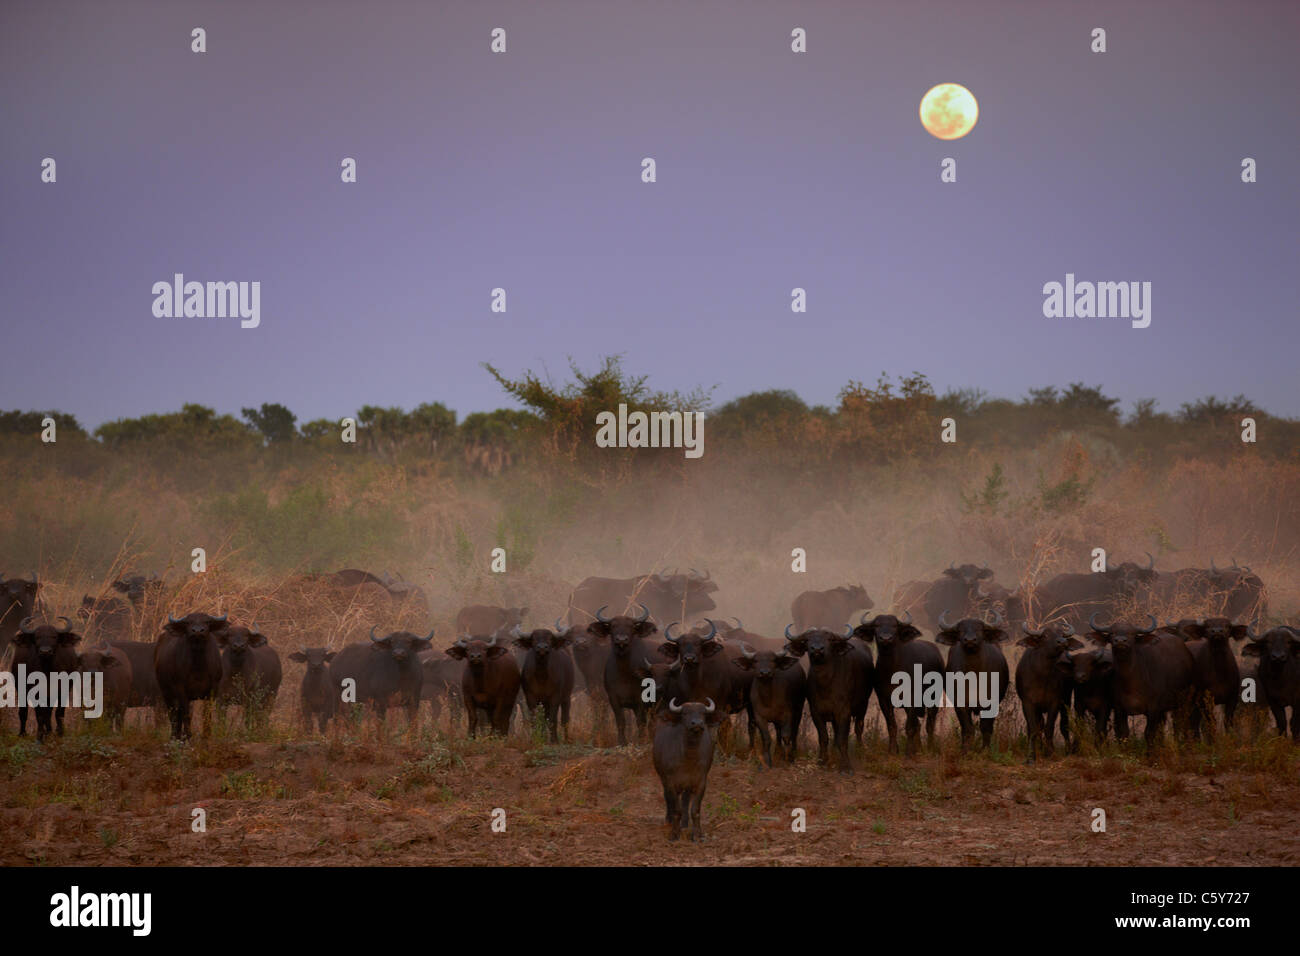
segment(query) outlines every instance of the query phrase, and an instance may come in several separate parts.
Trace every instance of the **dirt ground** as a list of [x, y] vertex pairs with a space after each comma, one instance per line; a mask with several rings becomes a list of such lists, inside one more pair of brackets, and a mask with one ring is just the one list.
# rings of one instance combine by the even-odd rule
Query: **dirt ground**
[[[359, 725], [336, 724], [329, 736], [308, 734], [284, 720], [251, 732], [233, 723], [186, 744], [169, 743], [144, 714], [121, 736], [73, 723], [68, 736], [42, 747], [6, 728], [0, 735], [0, 861], [5, 865], [785, 865], [1283, 865], [1300, 863], [1300, 748], [1270, 735], [1175, 747], [1171, 743], [1150, 761], [1134, 743], [1024, 765], [1023, 735], [999, 731], [1000, 752], [961, 756], [951, 734], [940, 734], [939, 750], [912, 758], [889, 756], [877, 726], [870, 726], [864, 748], [853, 750], [855, 773], [851, 778], [819, 768], [806, 751], [794, 765], [765, 769], [756, 758], [720, 753], [709, 779], [703, 814], [705, 843], [668, 842], [661, 791], [646, 746], [594, 748], [590, 730], [575, 720], [575, 744], [548, 745], [540, 733], [517, 730], [508, 740], [467, 740], [447, 727], [406, 729], [403, 716], [391, 717], [382, 736], [371, 718]], [[806, 812], [806, 832], [792, 830], [797, 808]], [[194, 832], [194, 810], [203, 809], [207, 832]], [[493, 832], [493, 812], [504, 809], [505, 832]], [[1105, 833], [1093, 830], [1094, 810], [1105, 810]]]

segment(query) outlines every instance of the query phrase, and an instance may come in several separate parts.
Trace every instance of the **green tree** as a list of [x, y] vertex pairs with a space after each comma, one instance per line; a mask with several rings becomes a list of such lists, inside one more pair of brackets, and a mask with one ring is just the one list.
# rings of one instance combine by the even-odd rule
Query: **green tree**
[[247, 422], [261, 434], [266, 443], [273, 444], [290, 442], [295, 436], [296, 416], [286, 407], [277, 403], [263, 403], [259, 409], [242, 408], [241, 413]]

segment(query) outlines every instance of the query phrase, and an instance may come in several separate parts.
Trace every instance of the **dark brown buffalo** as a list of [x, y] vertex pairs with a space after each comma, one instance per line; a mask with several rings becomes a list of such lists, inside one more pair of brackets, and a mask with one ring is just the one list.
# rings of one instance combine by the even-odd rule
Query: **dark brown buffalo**
[[712, 699], [726, 716], [746, 712], [748, 719], [749, 747], [751, 753], [756, 742], [754, 717], [749, 708], [748, 690], [753, 675], [735, 665], [733, 656], [727, 653], [726, 644], [718, 637], [715, 623], [706, 619], [707, 629], [691, 630], [676, 636], [671, 633], [677, 622], [669, 624], [664, 633], [665, 640], [657, 649], [659, 656], [667, 665], [663, 686], [658, 692], [659, 712], [667, 699], [675, 698], [682, 702]]
[[1113, 652], [1108, 646], [1079, 651], [1058, 659], [1058, 666], [1072, 685], [1075, 713], [1080, 722], [1087, 715], [1093, 719], [1096, 745], [1100, 747], [1105, 740], [1111, 714], [1115, 715], [1115, 731], [1118, 739], [1125, 740], [1129, 734], [1127, 716], [1115, 704], [1115, 676]]
[[1258, 681], [1262, 696], [1273, 714], [1279, 735], [1285, 735], [1287, 727], [1287, 707], [1291, 708], [1290, 728], [1293, 741], [1300, 743], [1300, 630], [1290, 627], [1276, 627], [1261, 635], [1250, 634], [1250, 640], [1242, 649], [1243, 655], [1258, 659]]
[[170, 715], [172, 737], [182, 739], [190, 737], [192, 701], [213, 698], [220, 684], [222, 673], [221, 648], [225, 642], [228, 631], [226, 616], [212, 617], [203, 613], [195, 612], [178, 619], [168, 615], [168, 622], [155, 645], [154, 666], [161, 695]]
[[289, 659], [306, 665], [300, 688], [301, 709], [306, 728], [310, 732], [314, 717], [321, 733], [325, 734], [329, 720], [336, 714], [340, 702], [338, 690], [330, 679], [329, 664], [336, 656], [334, 652], [322, 647], [304, 648], [289, 655]]
[[829, 765], [828, 725], [833, 726], [840, 773], [853, 773], [848, 751], [848, 738], [851, 722], [855, 724], [860, 743], [865, 714], [874, 682], [874, 669], [870, 650], [864, 645], [852, 643], [853, 628], [846, 624], [842, 633], [815, 627], [797, 635], [790, 635], [792, 624], [786, 628], [788, 654], [795, 657], [807, 656], [809, 663], [806, 686], [810, 718], [818, 734], [820, 764]]
[[0, 659], [2, 659], [7, 648], [19, 631], [21, 622], [36, 615], [37, 601], [40, 584], [34, 571], [29, 580], [18, 578], [5, 578], [0, 574]]
[[138, 608], [144, 604], [147, 598], [158, 595], [163, 587], [163, 583], [155, 573], [147, 577], [142, 575], [136, 575], [120, 578], [112, 583], [113, 589], [126, 596], [132, 607]]
[[227, 639], [222, 652], [222, 676], [217, 696], [218, 703], [223, 705], [234, 704], [243, 707], [246, 722], [251, 722], [256, 712], [271, 713], [282, 678], [282, 667], [278, 652], [270, 646], [265, 636], [254, 626], [250, 628], [235, 625], [227, 629]]
[[510, 718], [517, 699], [520, 685], [520, 673], [518, 665], [509, 648], [494, 635], [490, 641], [463, 636], [444, 652], [449, 656], [465, 663], [462, 678], [462, 696], [468, 715], [469, 735], [472, 739], [477, 733], [480, 710], [486, 712], [493, 733], [503, 736], [508, 735]]
[[870, 610], [874, 605], [863, 586], [844, 586], [824, 591], [806, 591], [799, 594], [792, 603], [791, 610], [794, 630], [799, 633], [815, 628], [839, 630], [846, 624], [854, 613], [860, 610]]
[[764, 761], [769, 768], [773, 765], [770, 725], [776, 728], [778, 754], [788, 763], [793, 763], [796, 756], [798, 733], [806, 697], [806, 676], [798, 658], [784, 651], [754, 650], [745, 645], [740, 656], [734, 659], [734, 665], [752, 674], [749, 690], [750, 707], [761, 736]]
[[1077, 631], [1082, 631], [1094, 613], [1109, 612], [1119, 603], [1130, 602], [1145, 604], [1156, 592], [1161, 575], [1154, 568], [1154, 558], [1148, 553], [1148, 563], [1144, 566], [1129, 561], [1113, 567], [1107, 563], [1105, 571], [1089, 573], [1074, 573], [1058, 575], [1037, 588], [1033, 595], [1033, 606], [1024, 608], [1023, 612], [1032, 619], [1045, 621], [1067, 620]]
[[1149, 626], [1141, 628], [1126, 624], [1114, 624], [1105, 628], [1098, 623], [1098, 613], [1090, 617], [1088, 639], [1111, 648], [1114, 661], [1116, 706], [1127, 715], [1142, 715], [1146, 717], [1145, 739], [1149, 749], [1153, 746], [1167, 714], [1174, 712], [1178, 721], [1190, 710], [1195, 690], [1195, 663], [1183, 638], [1156, 633], [1157, 619], [1149, 615]]
[[1074, 637], [1072, 628], [1067, 624], [1063, 626], [1050, 625], [1038, 630], [1031, 629], [1028, 624], [1022, 624], [1024, 636], [1016, 643], [1026, 649], [1017, 664], [1015, 675], [1015, 685], [1026, 723], [1029, 744], [1027, 762], [1035, 763], [1037, 750], [1041, 749], [1046, 756], [1052, 756], [1056, 722], [1060, 719], [1062, 736], [1068, 748], [1070, 744], [1068, 713], [1073, 687], [1070, 675], [1059, 665], [1063, 656], [1068, 660], [1069, 652], [1083, 648], [1083, 642]]
[[124, 728], [125, 713], [131, 695], [132, 677], [130, 662], [125, 652], [104, 643], [87, 648], [77, 656], [78, 670], [84, 674], [102, 674], [102, 702], [103, 714], [109, 718], [112, 729], [120, 731]]
[[525, 634], [516, 627], [513, 632], [513, 643], [526, 652], [521, 674], [521, 685], [525, 702], [530, 712], [543, 707], [552, 743], [558, 743], [558, 722], [563, 724], [565, 740], [569, 741], [570, 708], [575, 676], [574, 662], [567, 649], [572, 642], [569, 631], [557, 621], [555, 630], [535, 629]]
[[1188, 568], [1161, 575], [1154, 592], [1161, 607], [1169, 610], [1194, 612], [1199, 616], [1208, 615], [1236, 620], [1260, 620], [1267, 614], [1267, 593], [1262, 579], [1247, 567], [1238, 565], [1234, 557], [1231, 567], [1219, 568], [1212, 559], [1208, 569]]
[[994, 578], [994, 571], [988, 567], [967, 563], [958, 567], [953, 564], [943, 571], [941, 577], [929, 583], [922, 600], [920, 621], [923, 627], [937, 627], [940, 614], [946, 610], [963, 618], [983, 616], [989, 608], [990, 597], [986, 590], [988, 583]]
[[[405, 631], [395, 631], [381, 638], [376, 635], [377, 625], [369, 633], [369, 641], [350, 644], [340, 650], [330, 665], [330, 678], [339, 691], [341, 702], [372, 705], [381, 724], [385, 719], [387, 707], [394, 704], [405, 708], [411, 727], [418, 723], [418, 712], [424, 673], [418, 653], [430, 646], [433, 632], [424, 637]], [[344, 697], [344, 680], [351, 680], [356, 697]]]
[[440, 650], [431, 649], [426, 651], [421, 651], [419, 656], [424, 674], [420, 699], [430, 701], [431, 714], [434, 721], [438, 720], [441, 714], [443, 701], [448, 702], [450, 723], [453, 728], [459, 725], [459, 716], [463, 708], [461, 689], [464, 663], [448, 657]]
[[1168, 623], [1158, 631], [1183, 638], [1193, 658], [1196, 693], [1190, 719], [1193, 736], [1199, 739], [1201, 723], [1205, 719], [1207, 734], [1213, 735], [1216, 723], [1215, 706], [1223, 706], [1225, 729], [1231, 729], [1241, 693], [1240, 670], [1231, 644], [1232, 640], [1244, 640], [1250, 631], [1247, 625], [1234, 625], [1228, 618], [1212, 617], [1204, 620], [1186, 619]]
[[109, 645], [124, 652], [130, 664], [132, 680], [127, 708], [146, 707], [157, 708], [163, 704], [162, 692], [157, 679], [154, 660], [157, 647], [155, 642], [110, 641]]
[[105, 597], [95, 598], [89, 595], [84, 595], [78, 617], [85, 622], [85, 627], [87, 638], [100, 641], [126, 639], [131, 632], [132, 620], [131, 608], [124, 600], [113, 597]]
[[[918, 753], [921, 717], [925, 717], [927, 746], [935, 746], [934, 729], [939, 709], [938, 704], [927, 706], [916, 695], [909, 699], [908, 688], [915, 695], [921, 691], [915, 686], [918, 667], [923, 685], [935, 675], [940, 681], [944, 672], [943, 656], [936, 645], [919, 639], [921, 631], [913, 625], [910, 612], [901, 619], [894, 615], [879, 615], [868, 622], [865, 613], [853, 633], [859, 640], [875, 643], [877, 658], [875, 664], [875, 693], [889, 732], [889, 753], [898, 753], [895, 707], [900, 705], [906, 711], [906, 753], [910, 756]], [[894, 694], [899, 693], [901, 703], [895, 704]]]
[[678, 839], [682, 830], [688, 828], [691, 841], [702, 841], [701, 809], [714, 749], [713, 727], [722, 717], [722, 712], [712, 701], [680, 703], [670, 699], [662, 717], [657, 724], [652, 747], [652, 762], [661, 780], [666, 807], [666, 820], [671, 826], [670, 840]]
[[642, 606], [641, 616], [618, 615], [612, 618], [604, 617], [605, 607], [596, 609], [596, 620], [587, 626], [587, 632], [607, 649], [602, 678], [606, 698], [613, 713], [620, 747], [628, 744], [625, 710], [633, 710], [639, 740], [643, 738], [656, 695], [647, 695], [645, 682], [650, 680], [657, 689], [662, 676], [656, 680], [652, 658], [658, 658], [658, 653], [648, 642], [658, 629], [650, 619], [649, 608]]
[[[28, 709], [26, 693], [31, 686], [20, 672], [20, 667], [28, 678], [35, 673], [45, 674], [45, 693], [53, 696], [56, 692], [54, 681], [57, 675], [75, 674], [78, 670], [76, 644], [81, 640], [81, 636], [71, 630], [71, 622], [60, 616], [61, 625], [36, 624], [32, 618], [22, 620], [12, 642], [13, 650], [10, 671], [20, 692], [18, 711], [19, 736], [25, 736]], [[47, 705], [34, 707], [38, 741], [44, 741], [51, 731], [51, 713], [57, 723], [58, 736], [64, 735], [65, 706], [52, 707]]]
[[939, 615], [939, 629], [935, 642], [950, 647], [944, 675], [960, 675], [960, 685], [954, 682], [953, 688], [958, 697], [953, 703], [961, 731], [961, 748], [966, 752], [973, 737], [975, 721], [978, 717], [981, 739], [980, 749], [990, 749], [996, 717], [986, 714], [1004, 699], [1010, 683], [1008, 665], [999, 645], [1009, 638], [999, 621], [989, 622], [976, 618], [963, 618], [949, 625], [946, 610]]

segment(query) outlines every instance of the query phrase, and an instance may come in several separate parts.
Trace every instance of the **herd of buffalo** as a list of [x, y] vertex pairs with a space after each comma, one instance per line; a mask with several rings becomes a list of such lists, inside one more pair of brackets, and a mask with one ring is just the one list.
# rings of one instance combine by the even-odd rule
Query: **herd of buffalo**
[[[747, 715], [750, 751], [759, 744], [764, 764], [793, 760], [805, 711], [817, 734], [821, 764], [829, 764], [832, 739], [840, 772], [851, 773], [849, 734], [861, 741], [869, 701], [874, 695], [888, 732], [890, 753], [899, 751], [896, 710], [903, 710], [906, 754], [917, 753], [922, 721], [931, 745], [940, 701], [891, 697], [902, 676], [993, 688], [993, 710], [947, 695], [960, 727], [961, 749], [991, 744], [996, 710], [1013, 679], [1028, 733], [1027, 760], [1052, 753], [1057, 728], [1070, 746], [1069, 710], [1091, 717], [1097, 740], [1128, 737], [1130, 717], [1143, 717], [1148, 747], [1171, 713], [1179, 734], [1213, 732], [1219, 707], [1229, 728], [1242, 701], [1270, 708], [1279, 732], [1300, 740], [1300, 628], [1260, 626], [1267, 613], [1266, 588], [1249, 568], [1236, 565], [1160, 573], [1149, 555], [1146, 564], [1128, 562], [1089, 574], [1061, 574], [1028, 592], [1000, 587], [988, 567], [953, 565], [935, 581], [906, 583], [893, 595], [893, 613], [871, 615], [873, 603], [862, 586], [803, 592], [794, 599], [783, 638], [771, 638], [709, 616], [717, 586], [706, 573], [652, 573], [627, 579], [587, 578], [570, 593], [567, 615], [548, 627], [527, 627], [527, 609], [474, 605], [457, 613], [455, 643], [438, 651], [428, 636], [399, 630], [336, 649], [301, 646], [287, 656], [304, 667], [300, 690], [302, 720], [324, 732], [332, 718], [351, 705], [371, 705], [382, 722], [387, 706], [403, 706], [413, 724], [424, 699], [438, 716], [444, 703], [466, 714], [471, 737], [485, 720], [492, 733], [507, 735], [514, 712], [543, 716], [552, 742], [568, 732], [573, 694], [584, 691], [597, 719], [612, 714], [620, 746], [630, 742], [629, 714], [639, 739], [649, 736], [673, 834], [700, 838], [700, 806], [720, 724], [728, 715]], [[247, 715], [272, 704], [282, 679], [281, 655], [255, 626], [200, 612], [170, 616], [155, 641], [128, 641], [133, 615], [159, 580], [135, 575], [112, 585], [121, 596], [85, 597], [77, 629], [67, 618], [47, 619], [36, 575], [0, 579], [0, 659], [9, 673], [102, 672], [107, 713], [119, 728], [129, 707], [167, 708], [173, 736], [188, 737], [194, 700], [241, 705]], [[400, 602], [425, 601], [420, 589], [392, 576], [349, 570], [321, 577], [335, 588], [371, 587]], [[39, 738], [63, 729], [63, 708], [34, 708]], [[1153, 611], [1195, 607], [1201, 614], [1161, 624]], [[1001, 645], [1013, 639], [1023, 650], [1012, 674]], [[18, 707], [19, 733], [26, 733], [27, 707]], [[95, 642], [79, 652], [82, 630]]]

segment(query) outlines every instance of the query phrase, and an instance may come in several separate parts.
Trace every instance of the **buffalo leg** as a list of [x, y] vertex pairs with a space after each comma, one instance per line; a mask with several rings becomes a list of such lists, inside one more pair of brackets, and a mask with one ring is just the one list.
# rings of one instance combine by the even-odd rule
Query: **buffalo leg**
[[678, 817], [676, 805], [676, 795], [670, 786], [667, 783], [663, 783], [663, 791], [666, 807], [665, 822], [671, 824], [676, 824]]
[[[28, 712], [28, 707], [24, 706], [20, 706], [17, 710], [18, 714], [19, 730], [19, 736], [26, 736], [26, 728]], [[1284, 718], [1279, 725], [1283, 728], [1279, 732], [1284, 734], [1285, 728]]]
[[571, 701], [569, 697], [565, 697], [560, 704], [560, 718], [563, 728], [564, 740], [566, 744], [572, 742], [570, 731], [570, 711]]
[[828, 731], [825, 720], [819, 717], [815, 717], [813, 723], [818, 736], [819, 752], [819, 764], [823, 766], [827, 765], [829, 761], [829, 746]]
[[691, 829], [690, 833], [692, 841], [698, 842], [704, 840], [701, 821], [701, 809], [705, 788], [703, 784], [692, 795], [689, 803], [690, 807], [690, 821]]
[[960, 726], [961, 746], [961, 752], [964, 754], [968, 752], [970, 741], [973, 736], [973, 722], [970, 713], [967, 708], [961, 707], [954, 709]]
[[1022, 698], [1022, 710], [1026, 724], [1028, 739], [1028, 751], [1026, 763], [1032, 764], [1036, 762], [1036, 753], [1039, 743], [1039, 739], [1043, 732], [1041, 715], [1038, 706]]
[[[992, 717], [980, 717], [981, 747], [982, 750], [991, 750], [995, 719], [997, 719]], [[1050, 747], [1047, 752], [1050, 754]]]
[[837, 717], [834, 721], [835, 742], [839, 757], [839, 772], [845, 774], [852, 774], [852, 769], [848, 753], [848, 746], [850, 727], [850, 719], [846, 716], [842, 718]]
[[[768, 768], [772, 768], [772, 744], [771, 737], [766, 720], [759, 725], [759, 731], [762, 743], [762, 754], [764, 762]], [[778, 739], [780, 734], [778, 730]]]

